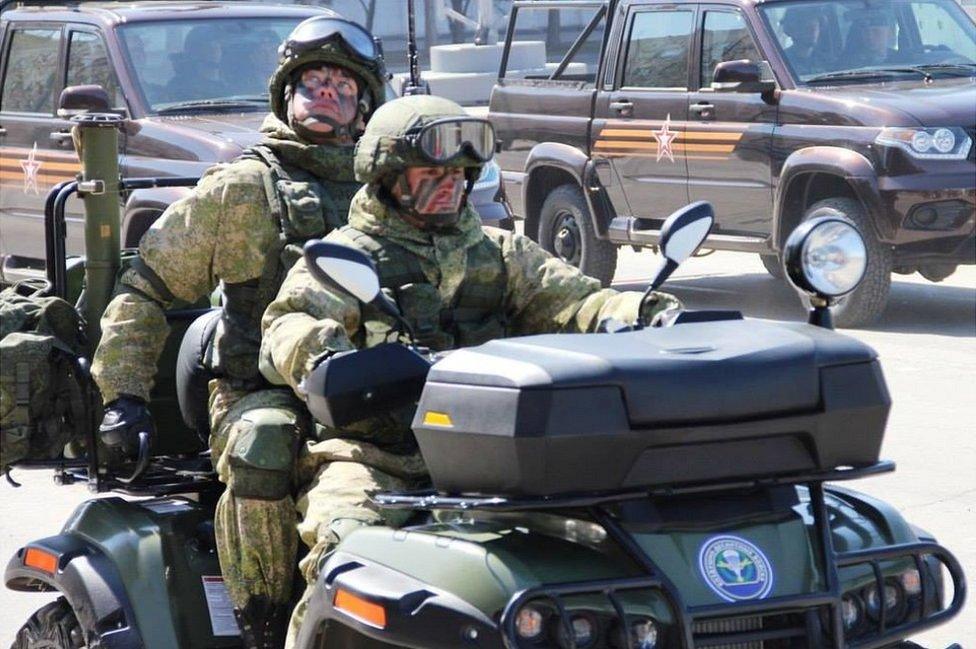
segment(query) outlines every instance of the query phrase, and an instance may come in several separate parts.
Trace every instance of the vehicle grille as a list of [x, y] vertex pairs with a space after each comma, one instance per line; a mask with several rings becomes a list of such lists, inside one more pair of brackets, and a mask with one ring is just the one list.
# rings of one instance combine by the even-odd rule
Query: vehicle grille
[[[717, 618], [692, 622], [696, 649], [807, 649], [805, 626], [803, 615], [798, 614], [775, 614], [764, 616]], [[741, 642], [728, 642], [716, 645], [716, 636], [724, 636], [727, 640], [729, 635], [746, 634], [758, 631], [782, 631], [787, 632], [791, 630], [795, 632], [792, 637], [783, 637], [772, 639]]]

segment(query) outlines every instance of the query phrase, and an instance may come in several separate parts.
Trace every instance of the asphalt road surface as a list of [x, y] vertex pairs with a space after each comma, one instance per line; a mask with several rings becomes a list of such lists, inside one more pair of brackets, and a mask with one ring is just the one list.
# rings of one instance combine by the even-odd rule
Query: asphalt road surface
[[[941, 284], [931, 284], [917, 275], [895, 277], [890, 306], [880, 324], [850, 333], [878, 350], [894, 402], [882, 455], [899, 465], [896, 473], [851, 484], [898, 507], [911, 522], [931, 532], [960, 559], [967, 573], [970, 594], [976, 589], [976, 368], [976, 266], [967, 266]], [[717, 253], [688, 261], [665, 287], [692, 307], [736, 308], [753, 317], [798, 320], [806, 317], [794, 290], [767, 275], [755, 254]], [[78, 502], [91, 497], [82, 486], [56, 487], [47, 472], [18, 472], [14, 476], [25, 484], [20, 490], [0, 483], [0, 510], [3, 522], [0, 534], [0, 561], [4, 564], [24, 542], [56, 533]], [[26, 594], [3, 590], [0, 594], [0, 647], [8, 646], [23, 620], [52, 597], [45, 594]], [[970, 603], [959, 617], [948, 624], [914, 639], [926, 647], [940, 649], [955, 641], [970, 649], [976, 649], [976, 605]], [[629, 249], [622, 252], [615, 283], [618, 288], [643, 288], [655, 260], [650, 252], [635, 253]]]

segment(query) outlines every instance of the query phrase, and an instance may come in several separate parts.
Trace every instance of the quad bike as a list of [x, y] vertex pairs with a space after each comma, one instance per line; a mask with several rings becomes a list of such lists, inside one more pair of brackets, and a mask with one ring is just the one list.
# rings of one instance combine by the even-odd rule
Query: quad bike
[[[681, 311], [653, 324], [605, 322], [602, 333], [545, 335], [499, 340], [442, 355], [399, 342], [332, 356], [307, 378], [308, 408], [321, 423], [339, 426], [385, 408], [417, 404], [413, 429], [431, 473], [431, 490], [373, 495], [378, 507], [412, 509], [415, 518], [404, 528], [369, 527], [352, 532], [325, 561], [299, 639], [301, 649], [480, 648], [529, 649], [688, 649], [705, 647], [759, 649], [918, 647], [906, 639], [958, 614], [967, 594], [962, 568], [952, 554], [882, 501], [833, 484], [891, 471], [894, 463], [878, 459], [890, 401], [877, 356], [869, 347], [831, 330], [829, 302], [857, 287], [865, 265], [865, 246], [852, 224], [830, 213], [800, 225], [785, 247], [786, 272], [812, 302], [809, 323], [774, 323], [723, 311]], [[80, 505], [60, 534], [30, 542], [10, 559], [4, 576], [7, 588], [59, 592], [64, 596], [27, 622], [14, 647], [239, 647], [239, 639], [220, 579], [213, 539], [213, 496], [220, 488], [199, 445], [182, 452], [148, 453], [123, 471], [99, 462], [94, 412], [87, 460], [52, 464], [62, 482], [85, 480], [94, 488], [150, 497], [140, 500], [101, 498]], [[360, 252], [323, 242], [309, 242], [304, 254], [316, 278], [398, 318], [396, 306], [381, 292], [373, 263]], [[698, 203], [672, 214], [661, 233], [662, 261], [648, 289], [655, 289], [700, 246], [713, 222], [710, 205]], [[118, 175], [109, 145], [84, 172], [87, 189]], [[54, 287], [64, 286], [65, 264], [57, 226], [49, 236]]]

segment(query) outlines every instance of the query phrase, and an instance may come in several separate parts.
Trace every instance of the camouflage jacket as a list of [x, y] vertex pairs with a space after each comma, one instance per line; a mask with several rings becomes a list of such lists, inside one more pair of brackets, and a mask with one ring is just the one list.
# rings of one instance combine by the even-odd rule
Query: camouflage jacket
[[210, 294], [220, 283], [224, 293], [224, 313], [215, 339], [213, 364], [219, 373], [245, 386], [261, 383], [257, 368], [261, 315], [306, 241], [344, 223], [352, 196], [360, 185], [353, 178], [352, 147], [319, 146], [302, 143], [291, 129], [270, 114], [261, 128], [266, 137], [259, 148], [287, 174], [282, 181], [259, 156], [246, 154], [231, 163], [215, 165], [205, 173], [191, 195], [171, 205], [140, 241], [138, 259], [121, 275], [116, 294], [102, 317], [102, 337], [94, 357], [93, 372], [106, 404], [122, 392], [148, 399], [158, 359], [169, 331], [163, 311], [177, 300], [192, 303]]
[[[483, 322], [501, 324], [490, 337], [559, 332], [591, 332], [608, 316], [632, 322], [640, 311], [644, 318], [679, 304], [674, 297], [659, 292], [642, 304], [641, 293], [601, 289], [599, 282], [554, 257], [526, 237], [481, 225], [477, 213], [467, 208], [455, 229], [437, 234], [416, 229], [386, 207], [367, 185], [354, 197], [347, 227], [332, 232], [326, 240], [362, 249], [363, 239], [358, 233], [365, 233], [373, 242], [386, 242], [390, 248], [399, 247], [402, 254], [388, 256], [373, 254], [383, 284], [390, 274], [384, 265], [405, 255], [413, 255], [444, 310], [456, 307], [459, 295], [470, 289], [466, 284], [477, 284], [487, 304], [495, 303], [496, 313], [481, 314]], [[270, 382], [289, 385], [302, 397], [300, 385], [319, 359], [332, 352], [371, 346], [385, 340], [391, 323], [371, 307], [365, 308], [346, 294], [321, 286], [311, 275], [302, 258], [291, 269], [277, 296], [263, 315], [260, 369]], [[402, 303], [403, 290], [415, 292], [413, 284], [388, 290], [416, 329], [418, 322], [409, 305]], [[470, 341], [458, 340], [454, 344], [482, 342], [480, 333]], [[493, 302], [486, 293], [493, 290], [499, 294]], [[470, 254], [477, 249], [489, 251], [478, 256]]]

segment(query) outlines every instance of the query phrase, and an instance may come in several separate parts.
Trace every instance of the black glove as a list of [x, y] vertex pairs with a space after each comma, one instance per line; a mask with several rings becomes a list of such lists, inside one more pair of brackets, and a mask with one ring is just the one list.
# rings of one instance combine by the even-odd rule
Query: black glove
[[133, 459], [137, 457], [139, 449], [139, 433], [148, 432], [151, 441], [155, 434], [154, 422], [145, 402], [142, 398], [120, 393], [119, 397], [106, 405], [103, 419], [99, 429], [101, 441], [108, 447], [118, 451], [126, 458]]

